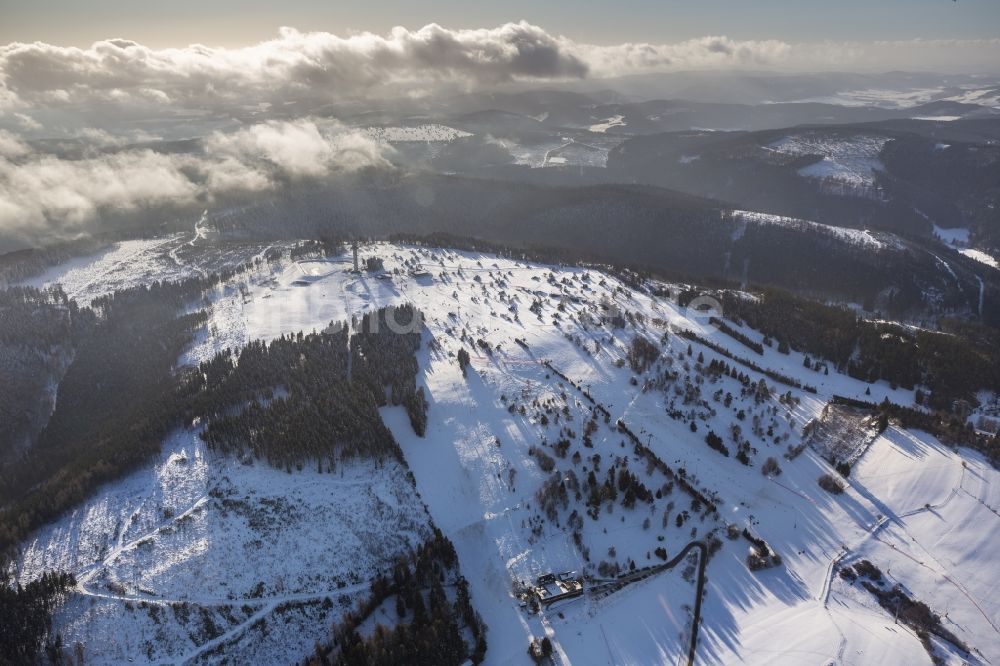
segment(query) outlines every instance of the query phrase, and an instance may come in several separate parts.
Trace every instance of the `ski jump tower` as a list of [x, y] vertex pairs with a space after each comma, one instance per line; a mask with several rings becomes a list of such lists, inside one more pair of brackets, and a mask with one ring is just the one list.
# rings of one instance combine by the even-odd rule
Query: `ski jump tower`
[[356, 273], [360, 272], [359, 268], [358, 249], [358, 242], [354, 241], [352, 244], [353, 256], [353, 271]]

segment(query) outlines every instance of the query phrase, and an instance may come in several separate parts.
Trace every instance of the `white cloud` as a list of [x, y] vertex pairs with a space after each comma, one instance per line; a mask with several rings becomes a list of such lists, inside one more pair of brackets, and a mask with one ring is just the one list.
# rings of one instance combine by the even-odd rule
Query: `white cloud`
[[1000, 40], [919, 40], [867, 43], [790, 43], [778, 40], [735, 40], [725, 36], [708, 36], [672, 44], [631, 43], [601, 46], [579, 43], [522, 21], [488, 29], [452, 30], [433, 24], [414, 30], [397, 27], [386, 35], [367, 33], [344, 37], [325, 32], [304, 32], [282, 27], [277, 38], [242, 48], [215, 48], [197, 44], [182, 48], [153, 49], [125, 39], [107, 39], [83, 49], [40, 43], [13, 43], [0, 47], [0, 108], [105, 102], [153, 109], [164, 106], [205, 109], [226, 106], [280, 105], [290, 101], [319, 103], [371, 94], [430, 91], [440, 84], [471, 86], [517, 80], [544, 80], [619, 75], [671, 69], [728, 68], [825, 69], [905, 67], [935, 69], [1000, 61]]
[[356, 95], [395, 84], [431, 84], [438, 82], [492, 83], [517, 79], [579, 77], [586, 75], [586, 65], [564, 49], [560, 40], [527, 23], [512, 23], [488, 30], [448, 30], [433, 24], [415, 31], [397, 27], [387, 37], [367, 33], [346, 37], [321, 32], [305, 33], [282, 27], [278, 38], [244, 48], [228, 49], [193, 45], [185, 48], [155, 50], [122, 38], [105, 40], [84, 49], [39, 43], [15, 43], [0, 47], [0, 77], [8, 106], [15, 99], [24, 104], [55, 104], [104, 101], [206, 107], [228, 104], [279, 103], [291, 99], [320, 101]]
[[397, 27], [386, 35], [367, 33], [344, 37], [325, 32], [304, 32], [282, 27], [277, 38], [242, 48], [216, 48], [200, 45], [156, 50], [126, 39], [107, 39], [85, 48], [63, 47], [37, 42], [0, 45], [0, 109], [62, 108], [71, 105], [102, 105], [118, 109], [133, 108], [151, 114], [167, 109], [278, 108], [289, 102], [317, 105], [336, 100], [383, 94], [426, 94], [443, 85], [471, 87], [515, 80], [558, 80], [597, 76], [612, 76], [674, 69], [731, 68], [813, 69], [951, 69], [1000, 61], [1000, 40], [921, 40], [863, 43], [793, 43], [777, 40], [737, 40], [724, 36], [708, 36], [672, 44], [629, 43], [599, 46], [576, 42], [522, 21], [488, 29], [452, 30], [433, 24], [414, 30]]
[[26, 154], [30, 152], [30, 147], [17, 136], [11, 133], [0, 129], [0, 159], [15, 158]]
[[674, 69], [731, 68], [747, 67], [778, 66], [786, 59], [793, 47], [787, 43], [776, 40], [752, 41], [737, 41], [724, 36], [708, 36], [675, 44], [657, 45], [646, 43], [631, 43], [609, 46], [596, 46], [567, 44], [567, 49], [577, 52], [582, 60], [587, 62], [594, 75], [609, 76]]
[[268, 190], [291, 180], [326, 178], [339, 172], [389, 165], [385, 155], [393, 149], [378, 144], [357, 131], [345, 129], [336, 122], [305, 119], [289, 122], [272, 122], [246, 127], [230, 134], [216, 133], [205, 139], [201, 153], [165, 154], [146, 149], [129, 149], [108, 153], [90, 153], [82, 159], [66, 159], [34, 152], [14, 135], [0, 131], [0, 234], [32, 240], [73, 237], [89, 230], [105, 211], [126, 212], [159, 205], [183, 205], [235, 192]]

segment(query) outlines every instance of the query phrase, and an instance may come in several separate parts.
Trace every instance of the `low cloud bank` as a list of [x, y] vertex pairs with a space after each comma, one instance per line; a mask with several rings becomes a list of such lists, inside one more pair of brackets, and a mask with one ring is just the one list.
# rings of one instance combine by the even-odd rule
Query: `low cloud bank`
[[[182, 48], [153, 49], [127, 39], [107, 39], [85, 48], [63, 47], [39, 42], [0, 45], [0, 108], [15, 113], [41, 105], [59, 108], [90, 104], [129, 105], [144, 109], [168, 108], [207, 109], [264, 104], [321, 103], [382, 93], [428, 94], [442, 85], [474, 87], [512, 81], [544, 81], [615, 76], [676, 69], [706, 69], [763, 68], [804, 70], [889, 69], [896, 68], [938, 70], [1000, 62], [1000, 40], [920, 40], [862, 43], [790, 43], [779, 40], [735, 40], [725, 36], [708, 36], [672, 44], [630, 43], [600, 46], [580, 43], [522, 21], [488, 29], [454, 30], [431, 24], [417, 30], [396, 28], [386, 35], [366, 33], [344, 37], [325, 32], [304, 32], [282, 27], [277, 38], [242, 48], [215, 48], [197, 44]], [[34, 121], [25, 114], [21, 120], [29, 124]]]
[[290, 122], [266, 122], [227, 133], [215, 132], [203, 141], [201, 150], [182, 153], [163, 153], [148, 149], [122, 149], [109, 152], [96, 150], [79, 159], [66, 159], [36, 151], [15, 135], [0, 130], [0, 236], [26, 244], [77, 237], [92, 231], [104, 212], [120, 213], [160, 206], [182, 206], [199, 202], [208, 204], [218, 196], [271, 190], [291, 182], [325, 178], [369, 167], [389, 168], [390, 146], [376, 143], [363, 134], [327, 120], [303, 119]]

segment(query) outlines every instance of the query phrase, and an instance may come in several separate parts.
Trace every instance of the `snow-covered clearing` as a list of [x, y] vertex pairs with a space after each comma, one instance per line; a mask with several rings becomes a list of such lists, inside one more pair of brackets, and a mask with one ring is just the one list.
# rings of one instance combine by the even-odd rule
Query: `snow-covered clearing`
[[180, 233], [152, 239], [140, 239], [117, 242], [97, 253], [72, 259], [52, 267], [40, 275], [25, 281], [25, 285], [39, 287], [59, 284], [70, 297], [85, 305], [95, 298], [120, 290], [149, 284], [155, 281], [174, 281], [227, 268], [233, 268], [263, 254], [269, 246], [252, 243], [209, 243], [210, 234], [204, 217], [195, 222], [191, 233]]
[[626, 125], [623, 115], [615, 115], [589, 126], [589, 131], [597, 133], [605, 133], [610, 129], [616, 127], [622, 127]]
[[1000, 93], [996, 84], [986, 87], [973, 85], [967, 86], [963, 86], [964, 89], [962, 93], [944, 98], [950, 101], [972, 104], [977, 104], [995, 109], [1000, 109]]
[[796, 101], [803, 102], [814, 102], [836, 104], [847, 106], [871, 106], [894, 109], [907, 108], [925, 103], [942, 97], [945, 89], [938, 87], [933, 88], [881, 89], [874, 88], [842, 91], [830, 96], [809, 98]]
[[732, 213], [738, 221], [762, 225], [776, 225], [794, 228], [808, 229], [824, 231], [845, 242], [877, 249], [883, 249], [895, 244], [888, 235], [882, 232], [878, 232], [833, 226], [805, 220], [751, 211], [736, 210]]
[[534, 168], [550, 166], [573, 166], [606, 167], [607, 157], [609, 151], [624, 141], [626, 136], [581, 130], [558, 138], [541, 140], [536, 143], [519, 143], [508, 139], [498, 140], [513, 156], [516, 164], [529, 166]]
[[878, 156], [888, 138], [879, 136], [861, 135], [844, 138], [818, 133], [806, 133], [784, 137], [768, 145], [771, 150], [792, 155], [820, 155], [823, 159], [799, 169], [797, 173], [802, 177], [819, 179], [846, 188], [843, 193], [847, 194], [854, 193], [868, 196], [873, 194], [875, 172], [885, 170]]
[[1000, 264], [995, 257], [981, 250], [970, 248], [964, 248], [959, 250], [960, 253], [968, 257], [993, 268], [1000, 268]]
[[964, 246], [968, 244], [970, 232], [969, 229], [961, 227], [951, 228], [942, 228], [935, 224], [934, 227], [934, 235], [944, 243], [956, 246]]

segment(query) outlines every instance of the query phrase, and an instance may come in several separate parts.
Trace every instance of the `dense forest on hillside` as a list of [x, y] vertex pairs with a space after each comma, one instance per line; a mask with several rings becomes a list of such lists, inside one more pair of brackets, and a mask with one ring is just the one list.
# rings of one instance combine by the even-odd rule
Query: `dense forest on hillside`
[[389, 326], [389, 319], [405, 327], [419, 319], [419, 312], [409, 305], [372, 312], [357, 322], [357, 331], [349, 336], [347, 324], [333, 324], [325, 332], [284, 336], [269, 343], [252, 342], [235, 357], [227, 350], [201, 365], [199, 374], [189, 379], [189, 385], [197, 388], [190, 416], [209, 417], [203, 437], [210, 446], [226, 452], [247, 452], [278, 467], [300, 466], [313, 459], [319, 469], [332, 469], [337, 456], [401, 457], [396, 443], [376, 409], [387, 404], [406, 406], [415, 431], [422, 435], [426, 417], [426, 404], [415, 384], [417, 364], [414, 354], [420, 343], [419, 328], [399, 334]]
[[48, 639], [51, 626], [51, 611], [63, 601], [66, 595], [76, 582], [71, 574], [47, 573], [23, 587], [13, 584], [5, 567], [0, 567], [0, 626], [4, 630], [0, 639], [0, 665], [16, 666], [35, 663], [44, 645], [52, 663], [59, 663], [61, 649], [58, 638]]
[[25, 287], [16, 287], [0, 291], [0, 375], [3, 379], [0, 383], [0, 464], [17, 455], [17, 450], [35, 435], [46, 417], [49, 401], [46, 396], [49, 386], [58, 382], [64, 365], [71, 353], [75, 327], [85, 326], [85, 316], [59, 287], [41, 290]]
[[[880, 311], [891, 317], [905, 317], [910, 313], [932, 312], [940, 314], [975, 312], [978, 307], [979, 285], [973, 272], [962, 269], [962, 262], [956, 262], [957, 276], [942, 270], [939, 257], [914, 243], [877, 249], [858, 243], [846, 243], [837, 237], [833, 230], [825, 231], [822, 227], [800, 228], [793, 236], [785, 226], [749, 223], [745, 232], [733, 246], [728, 277], [736, 282], [759, 287], [790, 285], [801, 295], [831, 295], [863, 305], [869, 311]], [[991, 308], [983, 314], [996, 319], [1000, 314], [989, 299], [985, 304]], [[781, 260], [773, 260], [775, 249], [780, 248]], [[962, 285], [955, 289], [957, 280]]]
[[77, 309], [72, 328], [73, 360], [60, 383], [58, 404], [34, 444], [24, 455], [5, 466], [0, 477], [0, 499], [5, 504], [0, 516], [0, 551], [5, 551], [20, 541], [33, 528], [49, 521], [84, 498], [98, 484], [115, 478], [158, 451], [163, 437], [177, 422], [173, 365], [196, 328], [204, 322], [204, 314], [177, 315], [185, 303], [215, 281], [209, 278], [199, 278], [182, 283], [150, 285], [117, 293], [95, 301], [93, 309]]
[[785, 345], [833, 362], [838, 369], [856, 378], [871, 382], [882, 379], [907, 388], [922, 386], [930, 390], [925, 403], [931, 408], [950, 410], [955, 400], [975, 401], [975, 392], [986, 387], [1000, 391], [1000, 331], [973, 323], [943, 318], [940, 331], [907, 328], [897, 324], [863, 321], [853, 311], [805, 300], [780, 291], [765, 291], [759, 299], [750, 300], [730, 292], [723, 293], [723, 310], [728, 318], [745, 323], [777, 341], [779, 348]]
[[[844, 125], [816, 125], [752, 132], [716, 132], [690, 131], [670, 132], [630, 138], [608, 153], [608, 172], [636, 181], [731, 203], [742, 208], [834, 224], [891, 230], [910, 236], [931, 236], [932, 220], [945, 227], [960, 226], [971, 228], [979, 245], [996, 248], [1000, 245], [995, 206], [1000, 196], [997, 177], [1000, 172], [1000, 152], [991, 140], [978, 134], [972, 129], [978, 121], [961, 121], [943, 131], [900, 121]], [[806, 136], [830, 144], [873, 140], [885, 141], [878, 155], [882, 167], [873, 172], [874, 185], [832, 187], [816, 178], [803, 178], [798, 170], [819, 160], [823, 155], [793, 154], [773, 150], [771, 145], [789, 136]]]
[[996, 209], [1000, 199], [1000, 147], [994, 142], [967, 143], [949, 140], [945, 144], [941, 139], [904, 134], [885, 145], [880, 156], [887, 169], [884, 181], [891, 194], [910, 201], [922, 213], [934, 220], [956, 220], [973, 231], [973, 239], [985, 247], [1000, 247], [1000, 228]]

